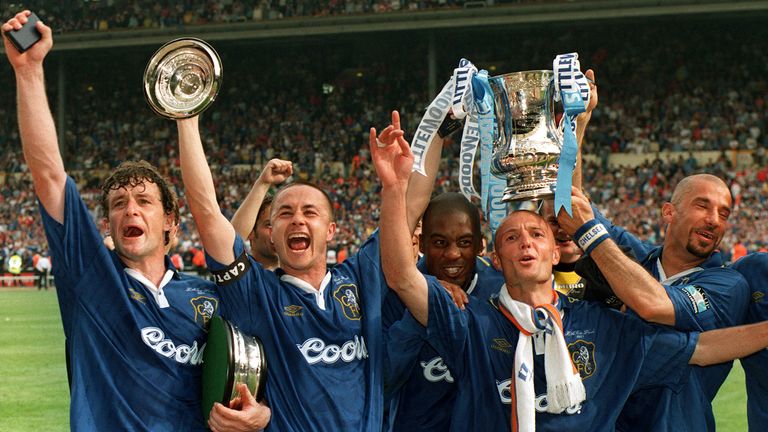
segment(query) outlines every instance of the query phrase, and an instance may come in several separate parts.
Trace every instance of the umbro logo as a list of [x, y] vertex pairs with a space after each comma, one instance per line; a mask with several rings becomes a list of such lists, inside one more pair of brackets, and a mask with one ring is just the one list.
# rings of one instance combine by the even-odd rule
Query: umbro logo
[[506, 339], [502, 338], [494, 338], [492, 341], [491, 348], [502, 352], [506, 354], [511, 354], [513, 349], [512, 345]]
[[298, 305], [290, 305], [284, 307], [284, 315], [292, 317], [301, 317], [303, 314], [303, 307]]
[[129, 288], [130, 298], [143, 304], [146, 304], [146, 297], [132, 288]]

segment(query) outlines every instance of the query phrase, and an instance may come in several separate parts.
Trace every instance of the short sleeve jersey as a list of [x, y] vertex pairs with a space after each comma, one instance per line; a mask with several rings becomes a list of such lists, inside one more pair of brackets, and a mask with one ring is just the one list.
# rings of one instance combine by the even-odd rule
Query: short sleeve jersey
[[[536, 431], [582, 430], [587, 431], [612, 431], [624, 402], [634, 389], [660, 385], [678, 390], [685, 382], [690, 370], [687, 365], [698, 339], [698, 333], [687, 334], [648, 324], [634, 316], [627, 315], [593, 302], [571, 301], [560, 294], [559, 303], [564, 312], [564, 334], [569, 351], [585, 385], [587, 400], [580, 405], [557, 415], [546, 413], [546, 383], [543, 355], [536, 355], [534, 361], [534, 382], [536, 394]], [[428, 339], [446, 361], [457, 384], [458, 391], [450, 431], [504, 430], [510, 428], [512, 395], [510, 385], [519, 330], [498, 311], [497, 297], [484, 301], [472, 299], [465, 312], [457, 309], [447, 294], [430, 284], [429, 299]]]
[[[405, 382], [394, 397], [390, 404], [389, 421], [390, 430], [397, 431], [418, 430], [424, 432], [430, 431], [441, 432], [447, 430], [450, 424], [456, 392], [456, 386], [449, 370], [440, 356], [429, 343], [424, 345], [414, 358], [404, 359], [411, 365], [406, 371]], [[486, 300], [499, 291], [504, 282], [502, 274], [492, 266], [488, 258], [476, 257], [475, 274], [468, 290], [469, 296], [482, 300]], [[405, 338], [390, 338], [388, 351], [407, 352], [410, 342]], [[426, 265], [420, 262], [419, 269], [426, 274]], [[435, 278], [428, 279], [441, 287]], [[393, 381], [397, 377], [390, 377]]]
[[368, 431], [381, 429], [383, 405], [383, 343], [381, 321], [382, 294], [387, 290], [380, 267], [378, 234], [374, 235], [361, 246], [358, 253], [330, 269], [318, 291], [297, 278], [286, 275], [280, 268], [275, 272], [266, 270], [245, 254], [243, 240], [238, 235], [234, 244], [235, 262], [226, 267], [207, 256], [209, 268], [217, 275], [222, 304], [222, 316], [245, 332], [260, 339], [264, 347], [268, 367], [265, 396], [273, 412], [267, 430], [284, 431]]
[[[755, 432], [768, 430], [768, 371], [765, 366], [768, 362], [768, 349], [764, 349], [750, 356], [740, 360], [745, 372], [746, 385], [748, 398], [747, 407], [749, 430]], [[768, 320], [768, 284], [768, 253], [752, 253], [736, 261], [731, 267], [743, 275], [751, 287], [751, 300], [747, 316], [746, 323], [756, 323]]]
[[166, 267], [173, 271], [166, 274], [167, 282], [156, 296], [141, 282], [128, 274], [118, 256], [106, 248], [87, 208], [79, 195], [72, 179], [68, 177], [65, 188], [65, 211], [63, 224], [58, 223], [41, 207], [42, 219], [52, 256], [53, 268], [72, 376], [71, 389], [70, 424], [72, 431], [112, 430], [153, 431], [208, 430], [202, 415], [200, 381], [202, 356], [206, 340], [205, 324], [217, 313], [219, 300], [212, 283], [176, 273], [166, 256]]
[[[675, 329], [682, 331], [703, 331], [743, 324], [747, 310], [749, 291], [746, 281], [736, 271], [724, 268], [720, 252], [715, 252], [698, 268], [664, 286], [675, 310]], [[671, 392], [667, 389], [647, 389], [632, 396], [626, 406], [617, 426], [620, 431], [696, 431], [714, 428], [714, 418], [712, 413], [711, 402], [730, 371], [733, 362], [705, 367], [694, 367], [694, 374], [684, 389], [677, 393]], [[594, 208], [596, 217], [609, 231], [617, 244], [631, 248], [641, 265], [657, 279], [662, 279], [657, 264], [663, 252], [663, 248], [642, 242], [622, 228], [613, 225]]]

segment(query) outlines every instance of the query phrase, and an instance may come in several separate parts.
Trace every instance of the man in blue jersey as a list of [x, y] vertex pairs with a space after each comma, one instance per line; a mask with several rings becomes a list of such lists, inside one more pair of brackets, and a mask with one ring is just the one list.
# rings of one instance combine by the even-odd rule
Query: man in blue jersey
[[[70, 426], [72, 430], [195, 431], [207, 430], [201, 410], [200, 376], [202, 355], [206, 340], [205, 324], [217, 313], [219, 299], [211, 283], [177, 273], [165, 253], [179, 219], [178, 203], [169, 183], [147, 162], [126, 162], [119, 166], [104, 182], [101, 204], [115, 245], [114, 252], [107, 249], [88, 209], [79, 195], [74, 181], [66, 174], [45, 92], [43, 61], [53, 44], [50, 28], [42, 23], [36, 23], [43, 39], [22, 54], [5, 38], [5, 52], [16, 74], [19, 129], [26, 162], [29, 167], [41, 208], [42, 219], [51, 252], [71, 374]], [[1, 26], [3, 34], [22, 27], [30, 13], [25, 10]]]
[[[462, 195], [457, 193], [444, 193], [432, 199], [424, 214], [420, 247], [424, 255], [417, 265], [423, 273], [435, 276], [443, 285], [451, 284], [467, 294], [482, 299], [488, 299], [504, 283], [501, 273], [493, 267], [488, 259], [477, 255], [482, 251], [482, 235], [478, 209]], [[449, 425], [456, 391], [451, 374], [441, 358], [431, 346], [425, 343], [417, 356], [405, 360], [407, 364], [401, 366], [393, 365], [388, 378], [389, 390], [394, 392], [389, 414], [387, 427], [393, 431], [419, 430], [424, 431], [446, 431]], [[402, 318], [406, 308], [392, 292], [388, 295], [383, 317], [385, 328]], [[403, 352], [409, 349], [405, 344], [412, 344], [412, 340], [390, 337], [389, 349]]]
[[[765, 366], [768, 362], [768, 350], [763, 350], [740, 360], [745, 373], [745, 378], [748, 398], [747, 403], [747, 410], [749, 430], [755, 432], [768, 430], [768, 371]], [[746, 323], [754, 323], [768, 320], [768, 300], [766, 296], [768, 292], [768, 253], [753, 253], [739, 259], [730, 267], [744, 276], [751, 289], [751, 300], [746, 319]]]
[[[662, 206], [662, 216], [667, 229], [663, 245], [657, 246], [644, 243], [627, 231], [613, 225], [595, 209], [590, 207], [585, 197], [578, 191], [574, 196], [574, 207], [585, 213], [594, 213], [600, 223], [605, 226], [617, 244], [631, 249], [643, 267], [662, 284], [662, 289], [648, 290], [636, 285], [613, 285], [615, 293], [632, 311], [648, 321], [672, 326], [679, 331], [702, 331], [738, 325], [744, 322], [749, 296], [749, 287], [741, 275], [732, 269], [724, 268], [721, 253], [716, 250], [724, 234], [732, 203], [729, 189], [720, 178], [706, 174], [697, 174], [682, 179], [675, 188], [670, 201]], [[632, 396], [616, 428], [623, 431], [667, 430], [672, 431], [688, 430], [693, 431], [714, 430], [715, 426], [711, 403], [730, 370], [732, 362], [695, 369], [693, 378], [678, 392], [662, 389], [645, 389]], [[565, 229], [571, 231], [579, 227], [571, 226]]]
[[[282, 187], [273, 198], [271, 214], [271, 235], [281, 267], [273, 272], [265, 270], [245, 254], [243, 241], [221, 213], [199, 134], [197, 117], [178, 121], [181, 165], [187, 198], [207, 254], [209, 266], [219, 285], [222, 316], [231, 321], [246, 333], [256, 336], [262, 341], [269, 366], [265, 396], [273, 410], [268, 430], [291, 431], [378, 431], [382, 424], [383, 402], [384, 345], [381, 318], [382, 301], [387, 288], [381, 273], [378, 235], [374, 235], [363, 244], [357, 254], [328, 270], [326, 263], [327, 246], [336, 231], [332, 201], [325, 192], [311, 183], [295, 182]], [[406, 229], [412, 233], [417, 215]], [[413, 258], [409, 241], [408, 254]]]
[[[502, 269], [506, 283], [490, 302], [471, 299], [465, 313], [461, 311], [433, 277], [423, 275], [403, 252], [410, 236], [406, 224], [406, 192], [413, 156], [407, 145], [397, 143], [381, 148], [372, 144], [371, 151], [382, 186], [381, 240], [382, 244], [382, 266], [389, 285], [403, 300], [415, 320], [426, 328], [426, 336], [446, 361], [459, 388], [450, 430], [497, 430], [511, 426], [515, 430], [612, 430], [622, 405], [633, 389], [645, 386], [681, 387], [688, 375], [687, 363], [710, 364], [752, 352], [768, 344], [767, 323], [755, 327], [714, 331], [703, 335], [678, 333], [648, 324], [639, 319], [591, 302], [569, 302], [555, 293], [552, 287], [552, 266], [560, 259], [551, 230], [541, 216], [527, 211], [514, 212], [503, 221], [496, 234], [494, 265]], [[592, 240], [587, 250], [603, 271], [618, 267], [624, 269], [617, 277], [623, 282], [650, 286], [659, 284], [645, 270], [621, 253], [605, 231], [600, 234], [587, 230], [587, 238]]]
[[[425, 156], [425, 175], [411, 175], [408, 187], [409, 218], [422, 216], [422, 231], [418, 245], [423, 255], [417, 266], [421, 271], [434, 276], [461, 302], [469, 295], [487, 299], [503, 282], [500, 272], [491, 266], [488, 259], [478, 256], [483, 250], [483, 237], [478, 209], [462, 195], [457, 193], [445, 193], [430, 199], [440, 160], [443, 136], [437, 135]], [[450, 424], [455, 388], [450, 372], [434, 349], [420, 340], [403, 335], [398, 322], [403, 316], [406, 308], [394, 292], [388, 292], [382, 312], [388, 353], [385, 400], [388, 408], [385, 429], [396, 431], [416, 430], [429, 431], [444, 431]], [[369, 136], [371, 145], [387, 145], [403, 138], [398, 111], [392, 111], [392, 124], [383, 129], [377, 138], [375, 129]], [[408, 220], [408, 226], [412, 225], [414, 220]]]

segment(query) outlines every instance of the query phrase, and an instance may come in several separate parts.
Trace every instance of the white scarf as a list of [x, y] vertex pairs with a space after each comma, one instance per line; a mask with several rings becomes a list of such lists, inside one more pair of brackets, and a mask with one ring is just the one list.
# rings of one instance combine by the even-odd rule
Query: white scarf
[[[534, 363], [533, 350], [533, 334], [544, 333], [545, 374], [547, 383], [547, 412], [555, 414], [561, 413], [570, 407], [578, 405], [586, 399], [585, 389], [578, 372], [573, 364], [564, 338], [561, 314], [553, 304], [538, 305], [534, 308], [524, 303], [512, 299], [505, 285], [500, 289], [499, 300], [501, 305], [500, 310], [520, 331], [516, 349], [511, 391], [513, 396], [512, 417], [512, 432], [535, 432], [535, 394], [533, 374]], [[558, 295], [554, 294], [555, 302]]]

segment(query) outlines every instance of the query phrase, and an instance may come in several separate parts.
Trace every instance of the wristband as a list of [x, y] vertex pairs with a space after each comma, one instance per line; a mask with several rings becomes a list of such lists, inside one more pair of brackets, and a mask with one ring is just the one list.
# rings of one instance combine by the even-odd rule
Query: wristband
[[604, 241], [610, 238], [610, 235], [605, 227], [595, 219], [593, 219], [582, 225], [575, 233], [575, 237], [580, 248], [587, 254], [588, 254]]
[[440, 138], [445, 138], [453, 133], [458, 129], [462, 128], [462, 121], [453, 118], [449, 112], [445, 117], [437, 132]]

